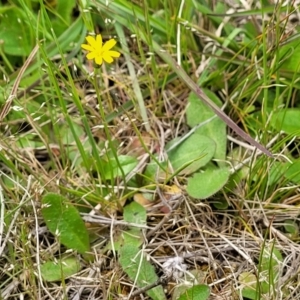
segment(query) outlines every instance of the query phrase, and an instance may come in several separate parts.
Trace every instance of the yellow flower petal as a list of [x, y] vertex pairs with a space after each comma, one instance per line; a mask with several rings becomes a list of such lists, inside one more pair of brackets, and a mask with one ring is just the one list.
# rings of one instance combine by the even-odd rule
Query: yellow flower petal
[[89, 44], [95, 49], [97, 48], [97, 43], [94, 37], [92, 36], [87, 36], [86, 39]]
[[115, 46], [116, 42], [116, 40], [112, 39], [111, 39], [105, 43], [102, 48], [103, 52], [106, 51], [110, 50], [111, 48]]
[[106, 52], [109, 56], [116, 57], [120, 57], [120, 53], [116, 51], [108, 51]]
[[94, 59], [96, 57], [96, 53], [94, 51], [89, 53], [86, 55], [86, 57], [89, 61], [90, 60]]
[[112, 63], [113, 62], [113, 58], [109, 55], [108, 56], [107, 52], [103, 54], [103, 60], [107, 62], [108, 63]]
[[81, 47], [86, 50], [90, 51], [94, 51], [94, 48], [91, 46], [86, 44], [82, 44]]
[[102, 37], [99, 33], [96, 37], [96, 46], [98, 50], [100, 48], [101, 49], [103, 44], [102, 39]]
[[103, 61], [102, 56], [97, 56], [95, 59], [95, 63], [99, 65], [101, 65]]

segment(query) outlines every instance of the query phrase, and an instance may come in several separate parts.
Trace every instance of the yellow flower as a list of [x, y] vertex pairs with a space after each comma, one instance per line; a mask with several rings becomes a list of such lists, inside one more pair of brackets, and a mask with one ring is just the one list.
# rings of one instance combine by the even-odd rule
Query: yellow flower
[[86, 56], [88, 60], [92, 60], [94, 59], [96, 64], [101, 65], [103, 62], [103, 60], [108, 63], [112, 63], [113, 61], [113, 57], [119, 57], [120, 53], [116, 51], [111, 51], [111, 49], [115, 46], [116, 42], [114, 39], [112, 39], [108, 40], [103, 46], [102, 37], [99, 33], [96, 37], [96, 39], [92, 36], [87, 36], [86, 39], [88, 43], [89, 44], [82, 44], [81, 47], [89, 52]]

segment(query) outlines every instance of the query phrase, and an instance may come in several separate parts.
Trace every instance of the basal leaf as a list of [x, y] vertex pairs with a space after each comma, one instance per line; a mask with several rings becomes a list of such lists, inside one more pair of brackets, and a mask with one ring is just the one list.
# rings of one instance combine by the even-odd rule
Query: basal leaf
[[194, 285], [194, 286], [190, 288], [181, 295], [178, 299], [179, 300], [205, 300], [209, 298], [210, 294], [210, 290], [208, 286], [206, 285]]
[[89, 235], [84, 223], [77, 210], [66, 198], [60, 195], [52, 193], [49, 193], [43, 197], [42, 202], [42, 215], [47, 226], [50, 232], [57, 237], [62, 244], [71, 249], [77, 250], [79, 253], [83, 254], [90, 249]]
[[25, 56], [29, 55], [33, 48], [35, 44], [35, 38], [28, 23], [26, 14], [19, 7], [13, 6], [4, 13], [0, 15], [0, 35], [4, 52], [10, 55], [19, 56]]
[[[215, 144], [213, 140], [203, 135], [196, 133], [194, 133], [177, 147], [168, 152], [168, 157], [171, 164], [175, 172], [181, 170], [180, 173], [182, 175], [187, 175], [193, 173], [199, 169], [207, 164], [212, 158], [215, 152]], [[168, 150], [169, 145], [165, 146]]]
[[[216, 118], [197, 129], [196, 132], [202, 135], [213, 139], [216, 144], [216, 150], [214, 154], [214, 158], [221, 160], [225, 160], [226, 156], [227, 135], [226, 130], [226, 125], [220, 118]], [[187, 123], [190, 127], [194, 127], [199, 124], [207, 120], [216, 114], [202, 102], [198, 101], [198, 96], [192, 92], [189, 96], [189, 105], [186, 112], [187, 116]], [[205, 94], [220, 107], [222, 104], [216, 95], [210, 91], [206, 89], [204, 89]]]
[[300, 136], [300, 109], [292, 108], [290, 109], [286, 109], [282, 111], [275, 112], [272, 116], [271, 120], [271, 124], [276, 130], [281, 131], [281, 130], [289, 134], [294, 135]]
[[[141, 249], [137, 248], [129, 243], [126, 243], [121, 247], [120, 252], [120, 256], [119, 261], [124, 271], [129, 277], [132, 281], [136, 282], [136, 285], [140, 288], [144, 287], [157, 281], [158, 277], [155, 272], [153, 265], [147, 260]], [[146, 292], [152, 299], [157, 300], [161, 300], [166, 299], [163, 289], [160, 285], [156, 287], [151, 289]]]
[[49, 282], [56, 281], [61, 281], [72, 275], [77, 273], [80, 269], [80, 263], [78, 258], [76, 257], [67, 257], [69, 258], [64, 258], [56, 262], [52, 261], [49, 261], [41, 265], [41, 273], [44, 280]]
[[197, 199], [203, 199], [207, 198], [211, 196], [217, 192], [225, 185], [228, 180], [230, 173], [228, 168], [221, 168], [215, 169], [209, 168], [201, 173], [197, 173], [193, 175], [193, 177], [188, 179], [187, 189], [187, 193], [191, 196]]
[[255, 297], [259, 296], [257, 294], [258, 292], [256, 288], [257, 284], [257, 279], [255, 275], [249, 272], [242, 272], [239, 277], [239, 281], [243, 288], [242, 289], [242, 294], [243, 296], [248, 298], [249, 299], [258, 299]]
[[284, 175], [287, 179], [297, 184], [299, 184], [300, 182], [300, 160], [297, 160], [292, 163], [293, 164], [287, 163], [286, 165], [287, 169]]
[[[144, 287], [150, 284], [154, 283], [158, 280], [158, 276], [156, 275], [154, 267], [151, 264], [146, 258], [140, 246], [143, 239], [143, 234], [141, 229], [132, 227], [123, 232], [123, 242], [119, 250], [119, 262], [125, 272], [134, 283], [140, 288]], [[128, 222], [139, 224], [145, 224], [146, 220], [146, 212], [145, 208], [136, 202], [132, 202], [132, 203], [124, 207], [124, 220]], [[162, 300], [166, 299], [163, 289], [160, 285], [147, 291], [148, 296], [155, 300]]]
[[111, 157], [106, 161], [103, 162], [104, 175], [105, 179], [110, 180], [112, 180], [119, 176], [122, 176], [122, 174], [126, 175], [132, 171], [137, 165], [138, 164], [138, 160], [134, 157], [126, 155], [121, 155], [116, 159], [115, 157]]

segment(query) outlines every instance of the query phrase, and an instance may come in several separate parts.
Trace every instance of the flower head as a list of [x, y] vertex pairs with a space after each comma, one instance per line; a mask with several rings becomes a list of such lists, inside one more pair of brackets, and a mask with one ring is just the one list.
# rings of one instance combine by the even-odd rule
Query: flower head
[[96, 64], [101, 65], [103, 62], [103, 60], [108, 63], [112, 63], [113, 61], [113, 57], [119, 57], [120, 53], [116, 51], [112, 51], [111, 49], [115, 46], [116, 42], [113, 38], [107, 41], [104, 45], [102, 41], [102, 37], [99, 33], [96, 37], [96, 39], [92, 36], [87, 36], [86, 39], [88, 43], [89, 44], [82, 44], [81, 47], [89, 52], [86, 56], [88, 60], [92, 60], [94, 59]]

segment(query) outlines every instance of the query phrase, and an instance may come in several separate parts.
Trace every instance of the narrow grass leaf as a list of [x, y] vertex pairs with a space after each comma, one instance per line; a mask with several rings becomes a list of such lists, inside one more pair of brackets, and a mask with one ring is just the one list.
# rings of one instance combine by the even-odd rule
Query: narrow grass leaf
[[42, 215], [49, 231], [58, 238], [61, 243], [70, 249], [76, 250], [80, 253], [83, 254], [90, 249], [89, 237], [88, 232], [82, 219], [79, 213], [75, 207], [64, 197], [60, 195], [52, 193], [49, 193], [43, 197], [42, 202]]

